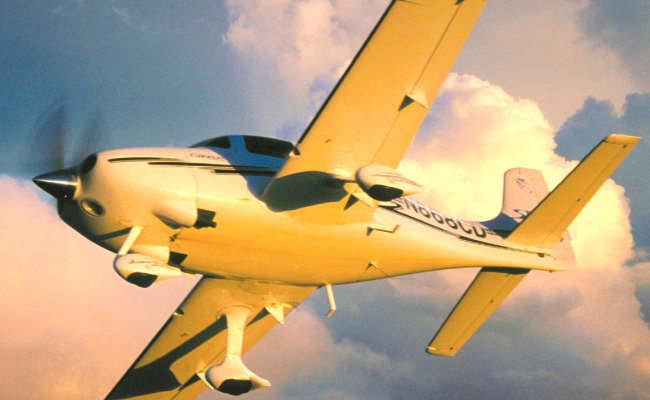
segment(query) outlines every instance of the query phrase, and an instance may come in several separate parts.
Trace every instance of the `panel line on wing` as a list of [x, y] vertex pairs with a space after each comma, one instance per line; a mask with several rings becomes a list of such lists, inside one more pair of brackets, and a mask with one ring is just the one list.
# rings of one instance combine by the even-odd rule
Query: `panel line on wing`
[[345, 71], [332, 90], [301, 136], [294, 147], [297, 156], [300, 155], [299, 146], [304, 139], [311, 130], [313, 126], [318, 120], [320, 116], [326, 108], [347, 76], [350, 72], [361, 55], [370, 42], [373, 37], [391, 10], [397, 2], [393, 1], [386, 9], [377, 23], [366, 39], [363, 44], [347, 67]]
[[[456, 18], [463, 4], [456, 3], [458, 6], [451, 17], [438, 41], [434, 47], [415, 82], [414, 86], [411, 92], [406, 95], [405, 100], [408, 98], [422, 106], [423, 106], [427, 111], [431, 104], [428, 100], [425, 92], [418, 90], [425, 74], [442, 43], [445, 39], [450, 29], [450, 27]], [[399, 111], [392, 123], [390, 127], [386, 132], [381, 143], [378, 147], [373, 159], [374, 162], [383, 151], [387, 141], [393, 132], [393, 129], [400, 117], [401, 111], [409, 105], [402, 102], [398, 110]]]
[[451, 26], [456, 18], [460, 10], [463, 5], [458, 3], [457, 2], [458, 6], [454, 12], [453, 16], [450, 19], [444, 31], [430, 55], [425, 65], [416, 81], [415, 87], [417, 88], [422, 80], [426, 70], [428, 69], [435, 55], [436, 55], [441, 44], [446, 38]]

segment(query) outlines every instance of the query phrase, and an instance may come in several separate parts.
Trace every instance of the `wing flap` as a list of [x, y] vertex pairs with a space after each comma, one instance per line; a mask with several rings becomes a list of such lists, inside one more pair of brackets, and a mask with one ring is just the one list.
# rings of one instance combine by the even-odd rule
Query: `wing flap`
[[165, 400], [178, 399], [193, 399], [208, 387], [197, 374], [204, 372], [207, 368], [222, 361], [225, 355], [226, 345], [226, 320], [221, 314], [221, 309], [234, 304], [246, 304], [252, 308], [252, 318], [248, 323], [245, 332], [243, 350], [247, 351], [277, 323], [276, 319], [266, 311], [265, 306], [282, 303], [285, 315], [307, 297], [316, 287], [302, 287], [247, 281], [235, 281], [209, 278], [204, 277], [194, 288], [107, 397], [107, 399]]
[[531, 270], [525, 269], [499, 268], [482, 268], [431, 341], [427, 348], [429, 354], [452, 357], [485, 321], [526, 275]]
[[552, 248], [560, 242], [565, 231], [578, 214], [605, 181], [609, 177], [640, 139], [640, 137], [612, 134], [601, 141], [569, 174], [560, 184], [538, 204], [535, 208], [515, 229], [505, 240], [515, 243], [544, 248]]
[[[360, 167], [373, 163], [396, 167], [416, 133], [486, 0], [428, 0], [424, 1], [393, 1], [380, 21], [298, 143], [296, 149], [268, 187], [263, 198], [271, 208], [289, 213], [295, 218], [316, 222], [342, 223], [341, 217], [344, 211], [353, 216], [349, 196], [358, 188], [354, 183], [337, 188], [331, 185], [330, 175], [345, 175], [352, 177]], [[362, 211], [353, 218], [368, 219], [374, 208], [359, 206]]]

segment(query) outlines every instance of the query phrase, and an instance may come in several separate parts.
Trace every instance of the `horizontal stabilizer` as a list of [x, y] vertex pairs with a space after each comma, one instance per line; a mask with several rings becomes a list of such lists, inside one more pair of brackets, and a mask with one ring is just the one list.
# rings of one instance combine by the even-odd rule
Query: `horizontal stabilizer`
[[561, 241], [563, 234], [571, 223], [586, 204], [632, 149], [640, 139], [640, 137], [612, 134], [600, 142], [556, 188], [541, 201], [539, 205], [524, 219], [505, 240], [522, 245], [546, 248], [552, 248]]
[[525, 269], [501, 268], [482, 268], [428, 346], [426, 351], [430, 354], [452, 357], [475, 332], [525, 276], [531, 270]]

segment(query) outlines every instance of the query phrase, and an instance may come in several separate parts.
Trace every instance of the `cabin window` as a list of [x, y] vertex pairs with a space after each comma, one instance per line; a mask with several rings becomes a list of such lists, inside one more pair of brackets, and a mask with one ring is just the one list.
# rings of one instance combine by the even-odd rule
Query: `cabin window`
[[243, 136], [245, 147], [248, 152], [255, 154], [264, 155], [279, 158], [285, 158], [290, 153], [294, 146], [291, 142], [286, 141], [273, 138], [254, 136]]
[[206, 140], [198, 143], [191, 146], [192, 148], [203, 147], [212, 147], [216, 148], [229, 149], [231, 146], [230, 138], [227, 136], [223, 136], [215, 138]]

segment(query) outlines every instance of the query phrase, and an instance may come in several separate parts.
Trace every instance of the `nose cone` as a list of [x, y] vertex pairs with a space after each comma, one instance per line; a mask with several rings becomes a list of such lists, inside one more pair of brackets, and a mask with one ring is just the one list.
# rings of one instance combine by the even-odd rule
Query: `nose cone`
[[78, 186], [78, 178], [74, 168], [68, 168], [43, 174], [33, 178], [33, 182], [43, 190], [59, 200], [72, 198]]

